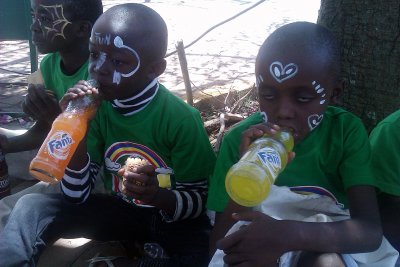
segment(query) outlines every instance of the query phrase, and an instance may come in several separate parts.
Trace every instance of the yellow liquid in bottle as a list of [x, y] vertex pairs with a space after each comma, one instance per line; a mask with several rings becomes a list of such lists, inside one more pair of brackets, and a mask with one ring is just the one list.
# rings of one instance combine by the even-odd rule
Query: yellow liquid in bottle
[[243, 156], [240, 161], [231, 167], [226, 176], [225, 185], [227, 192], [231, 199], [242, 206], [253, 207], [261, 203], [269, 194], [272, 185], [275, 179], [286, 166], [288, 158], [288, 151], [292, 150], [294, 143], [292, 135], [288, 132], [282, 132], [277, 133], [274, 139], [280, 140], [281, 144], [271, 138], [261, 138], [257, 140], [250, 146], [248, 151]]
[[230, 197], [237, 203], [243, 206], [251, 207], [257, 205], [263, 201], [268, 195], [272, 184], [273, 183], [273, 179], [267, 175], [265, 173], [260, 167], [255, 164], [248, 162], [243, 162], [243, 164], [235, 165], [228, 173], [226, 181], [226, 185], [227, 191]]

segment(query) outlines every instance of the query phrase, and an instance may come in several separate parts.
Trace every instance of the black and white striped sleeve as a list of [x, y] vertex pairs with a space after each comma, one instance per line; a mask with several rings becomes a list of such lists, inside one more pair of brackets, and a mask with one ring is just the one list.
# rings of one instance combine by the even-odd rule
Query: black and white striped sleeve
[[80, 204], [86, 201], [93, 187], [97, 178], [100, 167], [97, 163], [90, 162], [90, 158], [88, 154], [88, 162], [83, 169], [78, 171], [67, 168], [66, 169], [63, 179], [61, 181], [61, 190], [63, 194], [67, 200], [73, 203]]
[[189, 183], [176, 183], [176, 190], [172, 190], [176, 197], [176, 206], [175, 213], [172, 217], [162, 211], [161, 212], [165, 221], [168, 222], [172, 222], [180, 220], [195, 218], [201, 215], [205, 211], [205, 207], [208, 189], [208, 183], [206, 179], [200, 181]]

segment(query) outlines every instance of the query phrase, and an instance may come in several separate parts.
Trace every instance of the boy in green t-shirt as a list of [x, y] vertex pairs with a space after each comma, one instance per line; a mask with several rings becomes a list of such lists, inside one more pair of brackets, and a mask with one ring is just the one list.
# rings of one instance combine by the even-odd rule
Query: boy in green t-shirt
[[[277, 266], [277, 260], [283, 255], [281, 266], [328, 266], [347, 266], [344, 264], [355, 264], [353, 257], [346, 254], [372, 251], [377, 249], [382, 241], [382, 234], [375, 191], [375, 181], [370, 171], [370, 148], [366, 131], [358, 118], [348, 112], [330, 105], [337, 103], [342, 92], [343, 83], [340, 78], [340, 54], [337, 42], [330, 31], [319, 25], [306, 22], [296, 22], [281, 27], [271, 34], [262, 45], [257, 56], [255, 70], [260, 107], [268, 121], [263, 123], [263, 116], [259, 113], [253, 115], [231, 130], [224, 138], [213, 175], [210, 180], [210, 187], [207, 208], [216, 212], [215, 223], [210, 240], [210, 256], [219, 248], [211, 262], [211, 266], [220, 266], [222, 250], [226, 255], [222, 259], [228, 266]], [[240, 206], [229, 199], [225, 189], [225, 176], [230, 167], [237, 162], [253, 140], [263, 135], [275, 133], [281, 127], [292, 129], [295, 141], [294, 152], [296, 156], [276, 180], [270, 195], [260, 207], [261, 212]], [[236, 221], [249, 221], [248, 225], [224, 237]], [[308, 222], [300, 220], [302, 214], [318, 215], [318, 210], [324, 214], [316, 217], [303, 216]], [[332, 207], [339, 216], [332, 218]], [[319, 221], [338, 220], [330, 223], [320, 223]], [[330, 203], [322, 208], [320, 203]], [[273, 199], [275, 204], [268, 205]], [[287, 252], [300, 251], [292, 254]], [[297, 201], [306, 198], [304, 202]]]
[[370, 141], [372, 149], [372, 165], [380, 191], [378, 195], [378, 200], [379, 204], [383, 230], [385, 236], [397, 250], [400, 250], [400, 151], [400, 138], [399, 134], [400, 126], [400, 111], [396, 111], [380, 122], [370, 133]]
[[[39, 148], [50, 130], [52, 122], [61, 111], [58, 104], [65, 92], [80, 80], [86, 80], [88, 76], [89, 42], [92, 26], [103, 11], [102, 0], [31, 0], [32, 23], [31, 28], [33, 41], [40, 53], [47, 54], [41, 61], [39, 70], [35, 75], [39, 75], [32, 84], [28, 84], [28, 93], [22, 107], [26, 113], [36, 119], [36, 123], [24, 134], [7, 138], [0, 134], [0, 149], [5, 153], [16, 153]], [[60, 185], [50, 185], [46, 183], [40, 182], [24, 190], [0, 200], [0, 233], [3, 228], [12, 209], [20, 197], [29, 193], [49, 193], [60, 192]], [[23, 174], [27, 173], [30, 161], [29, 154], [25, 156], [26, 162], [16, 155], [12, 155], [18, 162], [18, 168], [24, 169]]]
[[[205, 211], [205, 205], [208, 188], [208, 179], [214, 167], [215, 157], [198, 111], [174, 95], [157, 81], [166, 68], [165, 56], [168, 42], [166, 24], [160, 15], [145, 5], [130, 3], [110, 7], [94, 24], [90, 40], [89, 75], [99, 83], [98, 88], [90, 88], [85, 80], [79, 82], [65, 94], [60, 103], [63, 109], [71, 99], [90, 94], [103, 100], [90, 124], [86, 138], [80, 142], [66, 170], [61, 183], [62, 195], [26, 195], [18, 201], [0, 237], [0, 266], [22, 266], [21, 262], [34, 265], [44, 245], [56, 238], [64, 236], [75, 237], [87, 237], [99, 240], [130, 240], [143, 244], [144, 256], [136, 260], [111, 257], [95, 257], [90, 264], [122, 266], [205, 266], [208, 262], [208, 237], [211, 226]], [[110, 194], [90, 194], [100, 173]], [[158, 177], [170, 171], [170, 185], [159, 182]], [[128, 159], [133, 162], [130, 168], [123, 167]]]
[[23, 135], [1, 141], [1, 147], [4, 153], [13, 153], [37, 148], [41, 145], [49, 130], [54, 119], [61, 112], [58, 103], [66, 91], [78, 81], [87, 78], [87, 66], [89, 55], [88, 45], [92, 26], [102, 12], [102, 0], [74, 0], [70, 1], [64, 0], [31, 0], [33, 22], [31, 26], [32, 40], [40, 53], [47, 54], [40, 63], [40, 70], [44, 81], [40, 84], [28, 84], [28, 93], [22, 105], [24, 112], [38, 121]]

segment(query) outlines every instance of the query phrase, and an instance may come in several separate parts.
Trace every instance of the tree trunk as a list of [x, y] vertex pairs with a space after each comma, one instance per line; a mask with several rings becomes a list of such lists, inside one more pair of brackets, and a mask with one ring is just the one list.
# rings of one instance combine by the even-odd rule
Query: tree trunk
[[380, 121], [400, 107], [400, 0], [394, 0], [379, 1], [373, 0], [321, 0], [318, 23], [327, 27], [335, 33], [341, 42], [342, 68], [342, 73], [346, 83], [343, 101], [344, 108], [360, 116], [369, 131]]

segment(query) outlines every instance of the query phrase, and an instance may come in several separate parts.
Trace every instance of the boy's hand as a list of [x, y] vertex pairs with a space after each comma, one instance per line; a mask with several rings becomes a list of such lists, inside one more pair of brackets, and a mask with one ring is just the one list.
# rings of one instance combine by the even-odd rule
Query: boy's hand
[[157, 195], [160, 189], [158, 181], [156, 175], [155, 168], [151, 165], [146, 165], [137, 168], [134, 172], [124, 170], [124, 168], [120, 169], [119, 174], [123, 176], [123, 180], [122, 193], [128, 196], [141, 201], [146, 204], [151, 204]]
[[[272, 136], [276, 134], [281, 128], [278, 125], [267, 122], [268, 123], [262, 123], [254, 125], [253, 125], [243, 132], [242, 135], [240, 147], [240, 156], [243, 156], [248, 149], [251, 143], [253, 142], [264, 135], [268, 135]], [[295, 152], [289, 152], [288, 159], [288, 164], [292, 161], [295, 156]]]
[[61, 106], [62, 113], [67, 107], [69, 102], [74, 99], [82, 97], [86, 95], [93, 95], [95, 101], [99, 103], [101, 101], [98, 89], [90, 86], [88, 84], [86, 81], [81, 80], [71, 88], [69, 89], [68, 90], [62, 98], [59, 103], [60, 108]]
[[43, 85], [38, 85], [28, 84], [28, 93], [25, 98], [25, 100], [22, 104], [22, 108], [25, 113], [36, 120], [48, 122], [51, 125], [55, 118], [60, 114], [61, 110], [58, 103], [57, 99], [55, 97], [53, 92], [45, 89]]
[[231, 215], [235, 220], [242, 221], [250, 221], [251, 223], [245, 226], [243, 226], [237, 231], [225, 237], [217, 242], [217, 248], [223, 250], [226, 255], [224, 258], [225, 263], [230, 266], [277, 266], [277, 261], [281, 255], [285, 252], [280, 244], [284, 234], [280, 221], [278, 221], [262, 213], [253, 211], [236, 214]]

